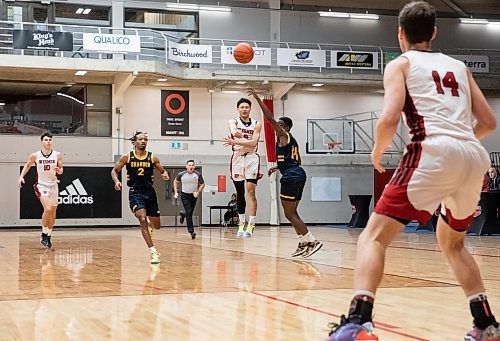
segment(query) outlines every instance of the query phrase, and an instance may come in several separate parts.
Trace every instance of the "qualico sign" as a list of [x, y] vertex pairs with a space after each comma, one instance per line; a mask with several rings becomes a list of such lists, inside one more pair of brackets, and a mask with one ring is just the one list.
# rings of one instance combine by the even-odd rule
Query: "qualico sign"
[[173, 42], [169, 42], [168, 57], [169, 59], [180, 62], [193, 63], [212, 63], [212, 45], [201, 45], [179, 44]]
[[140, 53], [141, 50], [140, 45], [140, 36], [132, 35], [103, 34], [83, 33], [83, 50], [87, 52], [121, 53]]

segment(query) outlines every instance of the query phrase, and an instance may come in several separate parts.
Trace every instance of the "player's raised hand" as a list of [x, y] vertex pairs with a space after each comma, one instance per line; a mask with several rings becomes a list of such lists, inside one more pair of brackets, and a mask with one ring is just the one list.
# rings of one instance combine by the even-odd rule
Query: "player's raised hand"
[[247, 87], [246, 90], [248, 96], [258, 97], [256, 96], [258, 96], [253, 88], [249, 87]]
[[20, 177], [18, 180], [18, 188], [22, 188], [22, 187], [25, 183], [25, 181], [23, 177]]
[[122, 183], [120, 181], [116, 181], [118, 182], [115, 182], [115, 187], [114, 185], [115, 190], [120, 191], [122, 188]]

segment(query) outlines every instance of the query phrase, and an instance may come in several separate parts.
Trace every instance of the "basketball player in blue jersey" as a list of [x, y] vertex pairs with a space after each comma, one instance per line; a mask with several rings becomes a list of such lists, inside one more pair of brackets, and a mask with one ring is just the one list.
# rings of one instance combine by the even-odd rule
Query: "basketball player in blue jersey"
[[290, 133], [293, 123], [291, 119], [287, 117], [281, 117], [277, 122], [274, 118], [272, 114], [252, 88], [247, 89], [249, 95], [253, 96], [258, 103], [266, 119], [271, 125], [275, 131], [277, 140], [276, 143], [277, 168], [270, 168], [268, 174], [270, 175], [278, 169], [282, 175], [280, 181], [281, 186], [280, 195], [281, 202], [286, 218], [290, 221], [298, 236], [299, 240], [298, 247], [291, 255], [292, 257], [301, 256], [304, 258], [308, 258], [319, 250], [323, 244], [314, 237], [300, 217], [297, 211], [297, 208], [301, 199], [304, 186], [306, 182], [306, 173], [301, 166], [301, 160], [298, 145], [295, 139]]
[[[465, 341], [500, 341], [500, 328], [489, 306], [479, 268], [474, 258], [464, 246], [464, 237], [475, 212], [480, 195], [484, 172], [488, 169], [490, 162], [488, 154], [479, 141], [496, 129], [496, 119], [482, 92], [464, 63], [431, 49], [431, 42], [436, 36], [436, 10], [425, 1], [415, 1], [404, 6], [399, 15], [398, 40], [403, 54], [387, 64], [384, 74], [384, 102], [382, 114], [377, 123], [375, 143], [371, 155], [373, 166], [381, 173], [385, 171], [381, 163], [382, 157], [396, 132], [402, 113], [410, 130], [411, 141], [408, 145], [398, 168], [384, 190], [364, 230], [358, 239], [353, 295], [347, 317], [342, 316], [341, 321], [331, 331], [328, 341], [368, 341], [379, 340], [373, 331], [372, 314], [376, 290], [383, 277], [385, 254], [388, 247], [408, 222], [415, 219], [424, 224], [441, 204], [441, 208], [436, 233], [437, 241], [467, 298], [473, 319], [473, 327], [465, 336]], [[446, 319], [447, 306], [441, 310], [429, 318]], [[432, 339], [449, 340], [444, 331], [440, 329]]]
[[156, 193], [153, 187], [154, 171], [155, 167], [160, 172], [163, 180], [169, 180], [169, 176], [166, 170], [162, 166], [158, 158], [150, 151], [146, 150], [148, 139], [147, 133], [137, 131], [131, 139], [134, 146], [133, 150], [123, 155], [111, 171], [111, 176], [115, 184], [115, 189], [119, 191], [123, 188], [118, 174], [125, 166], [127, 170], [127, 184], [130, 188], [129, 193], [129, 198], [130, 208], [139, 221], [142, 235], [151, 253], [151, 264], [160, 264], [160, 255], [155, 247], [151, 237], [153, 230], [149, 228], [148, 219], [155, 229], [160, 229], [160, 212], [158, 206]]

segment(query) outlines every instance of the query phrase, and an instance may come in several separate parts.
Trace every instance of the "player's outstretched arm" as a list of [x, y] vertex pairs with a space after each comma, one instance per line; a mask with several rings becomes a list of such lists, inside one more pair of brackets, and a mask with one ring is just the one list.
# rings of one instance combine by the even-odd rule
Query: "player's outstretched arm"
[[20, 189], [25, 182], [24, 177], [27, 173], [31, 167], [31, 166], [35, 164], [36, 158], [36, 154], [34, 153], [32, 154], [31, 154], [28, 160], [24, 166], [21, 172], [20, 176], [18, 180], [18, 186]]
[[111, 171], [111, 177], [115, 184], [115, 189], [119, 191], [122, 187], [122, 184], [119, 178], [118, 174], [123, 168], [126, 164], [128, 160], [129, 155], [128, 153], [123, 155], [122, 155], [118, 162], [115, 165]]
[[470, 86], [471, 93], [472, 109], [472, 113], [477, 122], [474, 127], [474, 132], [477, 138], [481, 139], [488, 135], [496, 129], [496, 119], [494, 115], [490, 106], [486, 100], [482, 92], [475, 81], [470, 71], [468, 71], [468, 78]]
[[286, 131], [281, 127], [275, 119], [273, 115], [270, 111], [268, 107], [264, 104], [260, 97], [258, 96], [253, 88], [247, 88], [247, 92], [249, 96], [253, 96], [254, 98], [258, 103], [266, 119], [271, 125], [277, 134], [278, 137], [282, 137], [288, 138]]

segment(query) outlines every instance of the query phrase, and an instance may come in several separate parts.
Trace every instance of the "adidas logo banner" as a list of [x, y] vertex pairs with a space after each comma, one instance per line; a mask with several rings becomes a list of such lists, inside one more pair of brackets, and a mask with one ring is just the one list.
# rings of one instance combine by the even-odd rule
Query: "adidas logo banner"
[[76, 179], [62, 191], [60, 191], [58, 201], [59, 204], [93, 204], [94, 200], [92, 195], [88, 195], [80, 180], [81, 179]]
[[[122, 218], [122, 211], [121, 192], [114, 190], [114, 184], [110, 176], [111, 167], [76, 167], [64, 166], [64, 172], [59, 178], [60, 182], [58, 185], [59, 190], [57, 216], [59, 218], [72, 218], [76, 219], [97, 218]], [[40, 219], [42, 212], [42, 208], [31, 184], [35, 184], [36, 173], [36, 169], [33, 167], [25, 177], [26, 185], [21, 189], [20, 202], [20, 219]]]

